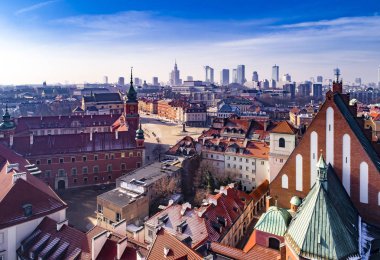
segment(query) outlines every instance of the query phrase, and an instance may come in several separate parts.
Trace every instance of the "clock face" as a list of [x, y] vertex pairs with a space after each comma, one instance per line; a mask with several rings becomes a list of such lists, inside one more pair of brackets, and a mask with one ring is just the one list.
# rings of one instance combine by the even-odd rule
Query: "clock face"
[[134, 106], [130, 106], [130, 111], [133, 112], [134, 110]]

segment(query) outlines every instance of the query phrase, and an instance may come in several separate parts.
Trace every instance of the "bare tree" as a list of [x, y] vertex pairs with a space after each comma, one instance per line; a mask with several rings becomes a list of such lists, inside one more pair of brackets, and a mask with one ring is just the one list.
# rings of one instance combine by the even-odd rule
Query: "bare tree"
[[159, 197], [163, 198], [168, 196], [169, 195], [173, 194], [178, 190], [179, 186], [178, 179], [174, 177], [164, 177], [157, 181], [155, 188], [157, 192], [158, 197]]

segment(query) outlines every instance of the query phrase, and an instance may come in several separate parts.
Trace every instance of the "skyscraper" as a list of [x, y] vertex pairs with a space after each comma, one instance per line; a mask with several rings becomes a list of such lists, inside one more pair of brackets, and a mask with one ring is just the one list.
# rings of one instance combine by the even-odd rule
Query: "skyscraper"
[[193, 76], [187, 76], [187, 81], [193, 81], [193, 79], [194, 81]]
[[214, 83], [214, 70], [213, 68], [209, 66], [205, 66], [204, 69], [205, 67], [205, 82], [210, 83]]
[[379, 65], [378, 72], [378, 86], [380, 89], [380, 67]]
[[324, 77], [320, 76], [315, 77], [317, 78], [317, 83], [322, 83], [323, 82], [323, 78]]
[[104, 76], [103, 78], [103, 82], [104, 84], [108, 84], [108, 76]]
[[279, 80], [279, 67], [278, 65], [274, 65], [272, 68], [272, 80], [278, 82]]
[[224, 69], [221, 71], [220, 78], [220, 84], [224, 86], [229, 84], [229, 69]]
[[290, 82], [291, 81], [291, 77], [290, 74], [286, 73], [288, 74], [284, 74], [282, 80], [282, 81], [286, 82]]
[[317, 99], [321, 99], [322, 97], [322, 84], [320, 83], [314, 83], [313, 86], [312, 92], [313, 92], [312, 94], [314, 99], [316, 100]]
[[245, 65], [238, 65], [237, 68], [237, 83], [241, 84], [242, 86], [245, 82]]
[[237, 83], [237, 69], [233, 69], [232, 72], [232, 81], [233, 83]]
[[361, 78], [359, 77], [360, 78], [355, 78], [355, 84], [359, 86], [361, 86], [362, 82]]
[[259, 80], [258, 72], [256, 71], [254, 71], [252, 77], [252, 81], [256, 82], [260, 81]]
[[180, 78], [180, 71], [178, 69], [176, 61], [174, 67], [174, 68], [170, 74], [169, 76], [170, 80], [170, 85], [173, 86], [180, 85], [182, 84], [182, 80]]
[[118, 85], [123, 86], [124, 86], [125, 82], [124, 77], [119, 77], [118, 80]]
[[159, 77], [153, 77], [152, 80], [152, 85], [157, 86], [159, 85], [158, 78]]

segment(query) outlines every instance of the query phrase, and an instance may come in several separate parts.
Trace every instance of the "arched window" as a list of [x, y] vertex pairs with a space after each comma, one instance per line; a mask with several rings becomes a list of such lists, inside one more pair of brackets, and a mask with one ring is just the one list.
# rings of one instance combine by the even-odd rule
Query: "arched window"
[[360, 167], [360, 202], [363, 203], [368, 203], [368, 182], [369, 184], [368, 177], [368, 164], [365, 162], [361, 162]]
[[282, 188], [287, 189], [288, 189], [288, 177], [285, 173], [283, 176], [282, 174]]
[[284, 138], [280, 138], [279, 141], [279, 147], [285, 148], [285, 139]]
[[271, 237], [269, 239], [268, 247], [274, 249], [279, 250], [280, 248], [280, 241], [278, 239]]

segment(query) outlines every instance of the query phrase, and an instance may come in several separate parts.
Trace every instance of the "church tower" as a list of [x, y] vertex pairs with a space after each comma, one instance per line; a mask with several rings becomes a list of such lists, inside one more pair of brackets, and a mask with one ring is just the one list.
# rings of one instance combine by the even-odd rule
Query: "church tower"
[[132, 67], [131, 69], [131, 73], [130, 86], [125, 99], [124, 108], [124, 114], [127, 124], [132, 131], [136, 131], [138, 129], [139, 123], [138, 105], [137, 94], [136, 90], [134, 89], [132, 76]]
[[[13, 139], [14, 131], [16, 127], [15, 122], [12, 120], [8, 110], [8, 105], [6, 104], [5, 112], [3, 116], [2, 115], [2, 120], [0, 123], [0, 136], [3, 137], [9, 137], [12, 139]], [[12, 143], [12, 140], [9, 142]]]

